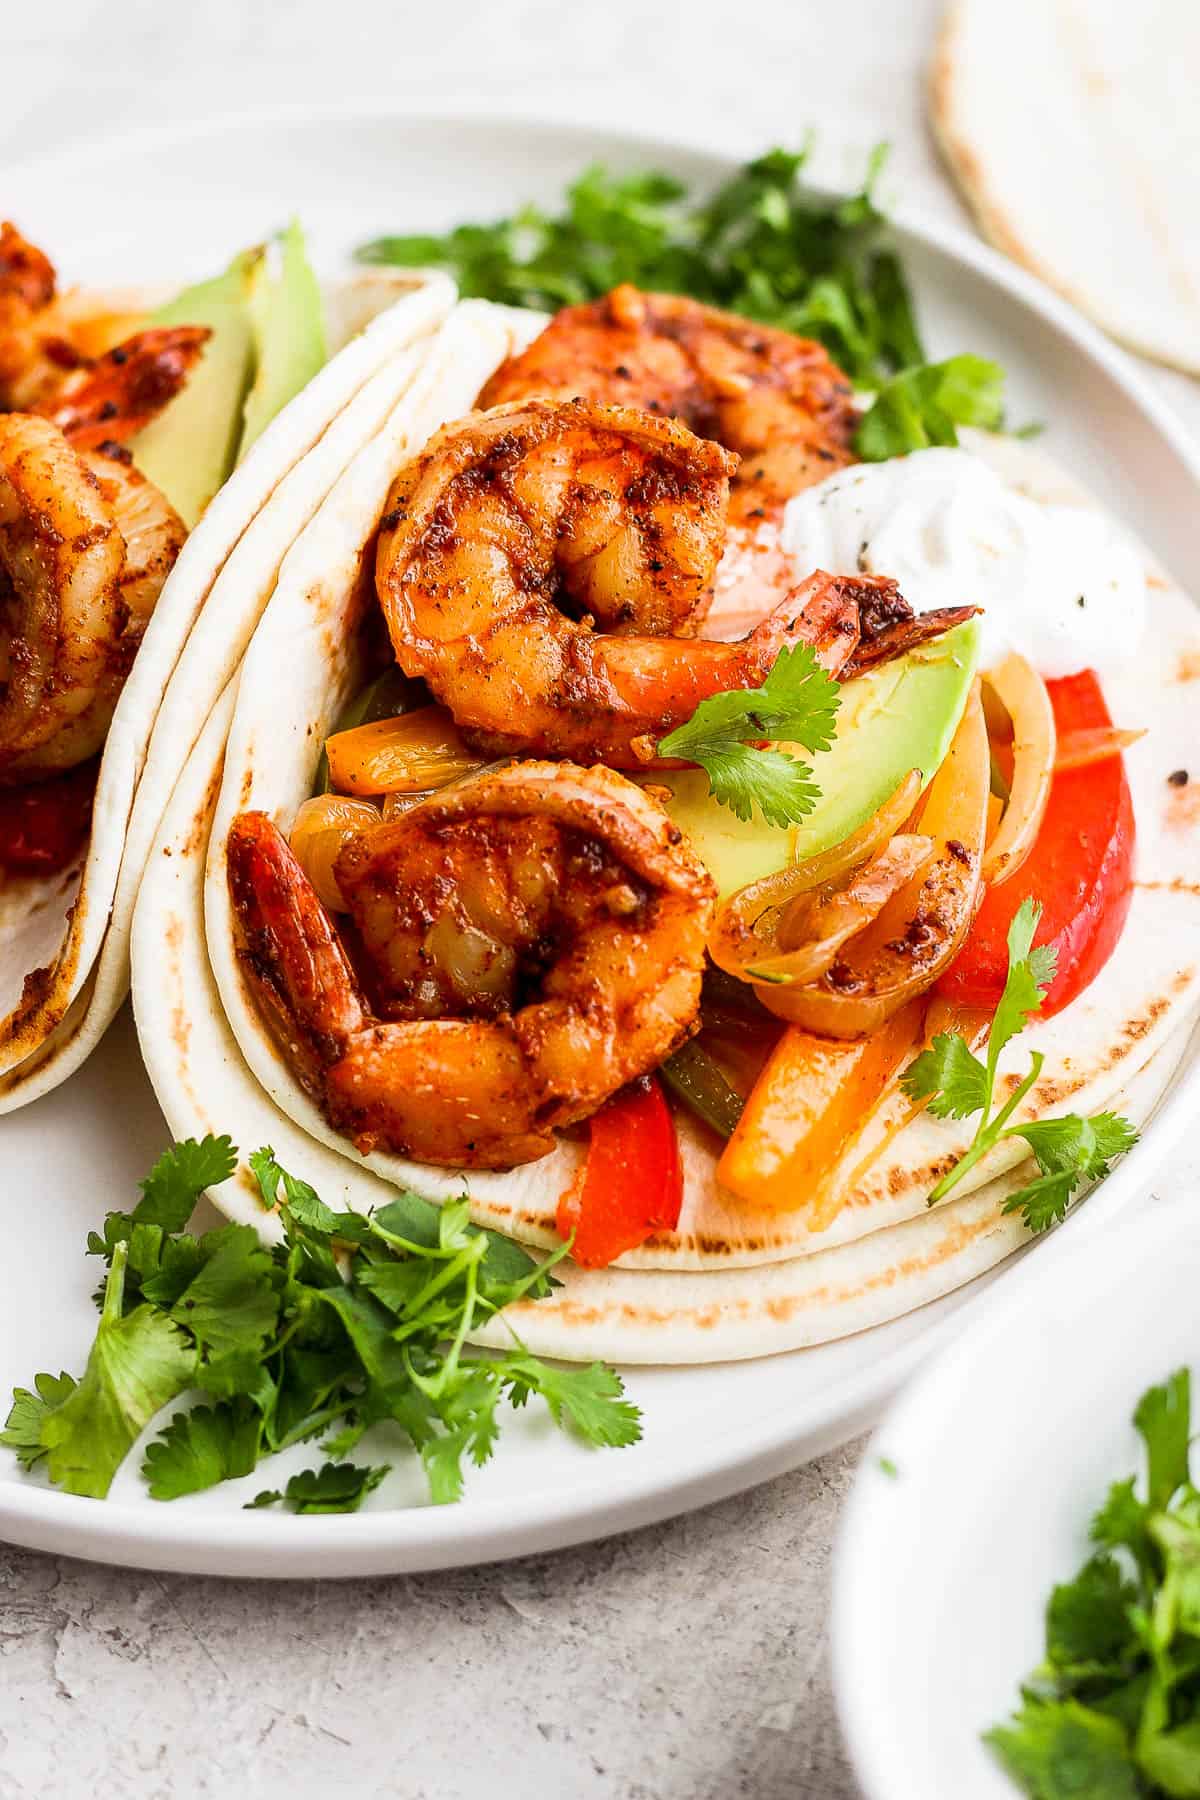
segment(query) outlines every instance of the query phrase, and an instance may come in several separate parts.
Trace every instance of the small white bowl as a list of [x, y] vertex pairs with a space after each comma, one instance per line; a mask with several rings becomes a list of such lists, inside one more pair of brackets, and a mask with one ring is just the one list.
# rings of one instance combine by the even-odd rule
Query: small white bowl
[[1016, 1791], [981, 1741], [981, 1733], [1015, 1708], [1019, 1683], [1042, 1658], [1044, 1605], [1054, 1584], [1072, 1576], [1089, 1553], [1088, 1526], [1112, 1482], [1142, 1470], [1141, 1446], [1130, 1421], [1140, 1395], [1182, 1365], [1200, 1366], [1200, 1218], [1195, 1193], [1156, 1203], [1130, 1226], [1107, 1232], [1067, 1257], [1054, 1255], [1013, 1294], [1002, 1293], [905, 1393], [871, 1441], [851, 1495], [837, 1547], [833, 1608], [833, 1658], [837, 1702], [850, 1754], [868, 1800], [1012, 1800]]

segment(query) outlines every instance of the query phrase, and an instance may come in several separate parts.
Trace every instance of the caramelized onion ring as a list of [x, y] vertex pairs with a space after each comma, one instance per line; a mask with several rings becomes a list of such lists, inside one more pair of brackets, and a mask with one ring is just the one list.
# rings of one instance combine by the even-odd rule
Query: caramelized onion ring
[[778, 948], [793, 948], [798, 939], [789, 940], [785, 920], [791, 903], [837, 881], [875, 856], [906, 823], [921, 792], [921, 775], [916, 769], [910, 771], [880, 808], [858, 830], [828, 850], [756, 881], [730, 896], [718, 913], [708, 945], [710, 959], [729, 974], [744, 980], [748, 965]]
[[298, 810], [290, 835], [290, 847], [324, 905], [332, 911], [346, 911], [346, 905], [333, 872], [334, 862], [344, 843], [358, 832], [379, 825], [380, 809], [364, 800], [328, 793], [308, 799]]
[[1044, 680], [1025, 658], [1012, 652], [983, 677], [987, 685], [1002, 704], [1012, 723], [1013, 773], [1007, 803], [996, 832], [986, 846], [982, 874], [985, 884], [996, 887], [1011, 878], [1024, 863], [1036, 839], [1049, 795], [1055, 765], [1056, 731], [1053, 711]]
[[879, 854], [847, 876], [842, 884], [798, 897], [783, 916], [779, 936], [780, 953], [747, 966], [744, 975], [757, 984], [761, 1002], [780, 1017], [790, 1018], [789, 997], [792, 988], [816, 981], [830, 968], [843, 945], [876, 918], [886, 905], [928, 862], [935, 848], [932, 838], [908, 833], [892, 838]]
[[869, 1036], [913, 998], [927, 991], [956, 955], [972, 919], [979, 894], [989, 786], [988, 743], [977, 685], [947, 756], [929, 788], [919, 821], [921, 832], [934, 840], [934, 854], [920, 872], [886, 904], [876, 920], [846, 943], [842, 953], [819, 981], [789, 990], [789, 1017], [812, 1032], [844, 1040]]

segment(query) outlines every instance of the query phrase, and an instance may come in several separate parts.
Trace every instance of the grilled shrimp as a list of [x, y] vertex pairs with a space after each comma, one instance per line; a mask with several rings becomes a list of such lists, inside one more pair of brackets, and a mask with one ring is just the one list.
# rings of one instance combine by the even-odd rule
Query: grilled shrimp
[[0, 409], [35, 412], [59, 425], [78, 448], [96, 448], [107, 442], [122, 442], [145, 427], [182, 388], [212, 332], [205, 326], [148, 327], [113, 343], [122, 322], [117, 315], [80, 310], [79, 297], [57, 295], [55, 267], [9, 222], [0, 222]]
[[[52, 263], [7, 220], [0, 223], [0, 410], [30, 402], [41, 387], [61, 374], [62, 360], [55, 364], [46, 340], [46, 321], [55, 298], [56, 276]], [[68, 351], [67, 368], [73, 364]]]
[[729, 522], [736, 530], [779, 517], [788, 498], [854, 459], [850, 447], [856, 420], [850, 383], [819, 344], [676, 295], [646, 293], [624, 284], [600, 300], [562, 310], [525, 351], [507, 361], [489, 381], [478, 401], [481, 408], [536, 397], [564, 400], [578, 397], [630, 406], [679, 419], [699, 435], [719, 442], [742, 459], [732, 482]]
[[350, 912], [354, 962], [283, 837], [263, 813], [241, 814], [228, 834], [228, 876], [242, 966], [278, 1041], [332, 1124], [365, 1152], [376, 1146], [440, 1166], [504, 1168], [535, 1160], [553, 1149], [555, 1129], [586, 1118], [620, 1087], [655, 1067], [690, 1035], [698, 1009], [705, 940], [715, 904], [711, 879], [656, 801], [612, 770], [529, 761], [465, 778], [395, 819], [351, 837], [336, 859], [336, 878]]
[[469, 416], [444, 428], [396, 478], [389, 495], [377, 555], [377, 587], [397, 660], [406, 674], [422, 677], [471, 739], [489, 750], [556, 754], [633, 769], [653, 758], [653, 740], [690, 716], [701, 699], [716, 692], [761, 683], [784, 644], [813, 642], [833, 672], [856, 647], [855, 592], [876, 584], [818, 576], [793, 593], [745, 639], [732, 643], [695, 640], [723, 544], [729, 458], [717, 444], [697, 438], [676, 421], [587, 402], [533, 402]]
[[160, 493], [120, 457], [76, 451], [53, 424], [35, 416], [14, 413], [0, 416], [0, 783], [38, 779], [78, 764], [100, 748], [136, 647], [186, 534], [181, 521]]

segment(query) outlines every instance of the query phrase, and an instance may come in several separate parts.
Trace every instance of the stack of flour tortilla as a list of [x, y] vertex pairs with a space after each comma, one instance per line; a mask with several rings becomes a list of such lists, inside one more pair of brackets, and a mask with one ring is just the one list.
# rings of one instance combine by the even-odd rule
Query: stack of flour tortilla
[[[333, 356], [307, 386], [281, 411], [207, 507], [165, 584], [114, 713], [100, 765], [89, 842], [77, 864], [51, 876], [5, 874], [0, 881], [0, 1113], [27, 1104], [63, 1081], [96, 1046], [128, 990], [131, 911], [151, 843], [188, 753], [247, 644], [272, 589], [284, 552], [307, 525], [366, 438], [403, 396], [426, 342], [455, 305], [455, 287], [446, 277], [371, 274], [331, 285], [325, 295], [326, 328]], [[119, 311], [136, 313], [159, 297], [121, 292]]]

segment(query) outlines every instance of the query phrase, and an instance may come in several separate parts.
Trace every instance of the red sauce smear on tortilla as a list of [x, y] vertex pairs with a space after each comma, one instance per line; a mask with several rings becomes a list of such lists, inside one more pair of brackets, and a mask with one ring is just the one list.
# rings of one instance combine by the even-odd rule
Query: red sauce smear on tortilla
[[82, 848], [90, 828], [100, 758], [95, 757], [69, 771], [42, 782], [0, 788], [0, 869], [13, 873], [50, 876], [70, 866]]

